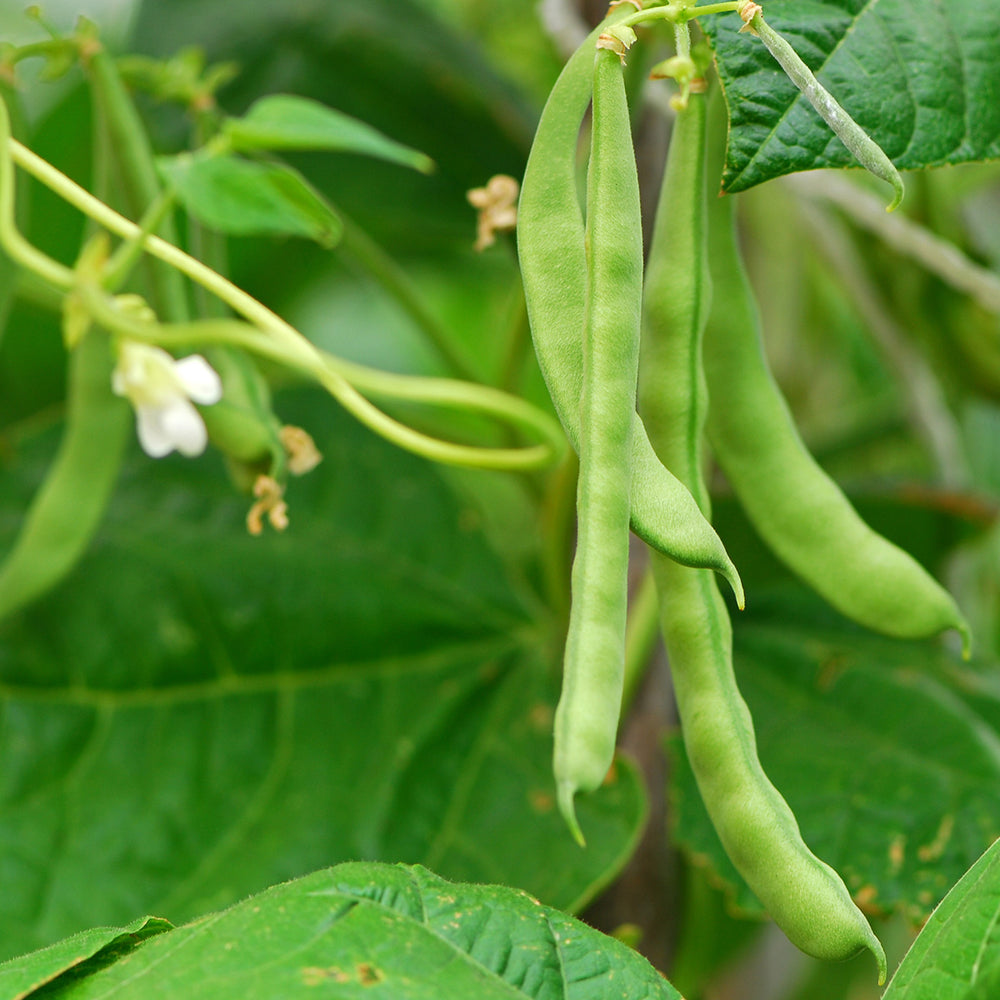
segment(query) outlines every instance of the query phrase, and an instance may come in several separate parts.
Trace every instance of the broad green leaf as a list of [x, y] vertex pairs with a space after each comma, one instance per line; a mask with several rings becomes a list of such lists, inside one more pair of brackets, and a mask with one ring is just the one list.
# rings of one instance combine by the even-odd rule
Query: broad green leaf
[[171, 929], [171, 923], [155, 917], [142, 917], [122, 927], [108, 928], [96, 928], [84, 931], [37, 951], [0, 964], [0, 997], [4, 1000], [21, 1000], [68, 971], [96, 957], [106, 959], [113, 954], [116, 959], [123, 957], [148, 938]]
[[895, 974], [884, 996], [884, 1000], [991, 1000], [1000, 988], [1000, 842], [995, 842], [952, 889], [931, 916]]
[[425, 154], [396, 142], [366, 123], [313, 100], [293, 95], [276, 94], [261, 98], [253, 104], [242, 118], [230, 118], [224, 123], [223, 132], [236, 151], [270, 150], [327, 150], [359, 153], [410, 167], [425, 173], [433, 170], [433, 162]]
[[[798, 817], [804, 839], [814, 852], [840, 872], [849, 888], [870, 912], [900, 911], [918, 924], [1000, 831], [1000, 804], [995, 793], [1000, 779], [1000, 696], [936, 644], [899, 642], [863, 633], [799, 592], [788, 592], [770, 602], [758, 595], [755, 618], [735, 622], [735, 666], [739, 684], [753, 715], [763, 767]], [[674, 835], [689, 854], [716, 871], [732, 889], [737, 906], [753, 913], [761, 909], [725, 856], [708, 819], [678, 738], [672, 741], [677, 766], [672, 785]]]
[[496, 173], [522, 174], [538, 108], [526, 98], [523, 88], [499, 75], [470, 34], [460, 32], [429, 12], [422, 0], [366, 0], [360, 3], [234, 3], [230, 0], [149, 0], [140, 4], [135, 18], [136, 44], [140, 51], [168, 56], [197, 39], [210, 61], [235, 60], [243, 72], [220, 96], [224, 108], [237, 114], [261, 97], [278, 89], [311, 98], [367, 123], [432, 158], [439, 168], [429, 177], [384, 162], [336, 153], [317, 153], [296, 162], [310, 180], [365, 230], [392, 250], [415, 255], [475, 240], [475, 216], [464, 195]]
[[57, 980], [47, 995], [64, 1000], [115, 996], [125, 1000], [153, 995], [188, 1000], [244, 1000], [247, 996], [295, 998], [322, 995], [350, 998], [380, 995], [399, 1000], [612, 1000], [679, 1000], [679, 994], [637, 952], [521, 892], [505, 887], [449, 883], [423, 868], [355, 863], [342, 865], [275, 887], [226, 911], [153, 939], [123, 962]]
[[158, 166], [165, 180], [176, 188], [179, 198], [189, 212], [209, 228], [232, 235], [251, 235], [268, 234], [301, 236], [314, 240], [325, 247], [332, 247], [339, 240], [342, 227], [338, 216], [326, 200], [296, 171], [284, 165], [249, 161], [234, 156], [182, 154], [158, 159]]
[[[550, 737], [562, 626], [526, 584], [526, 566], [513, 571], [490, 544], [476, 506], [458, 498], [431, 464], [403, 454], [359, 427], [324, 396], [278, 396], [276, 413], [313, 433], [325, 460], [288, 489], [290, 528], [252, 539], [243, 526], [249, 500], [233, 495], [219, 460], [132, 461], [91, 552], [56, 591], [0, 626], [0, 950], [6, 955], [38, 947], [84, 927], [118, 923], [139, 912], [158, 913], [176, 923], [227, 905], [267, 886], [339, 861], [360, 859], [421, 862], [448, 877], [518, 885], [561, 909], [577, 909], [614, 876], [632, 852], [646, 812], [636, 768], [622, 760], [603, 790], [579, 802], [588, 850], [576, 849], [554, 807]], [[0, 468], [0, 552], [9, 544], [44, 458], [25, 443], [17, 463]]]
[[[1000, 5], [973, 0], [769, 0], [763, 6], [768, 23], [783, 34], [829, 92], [876, 141], [901, 170], [1000, 158], [1000, 103], [996, 99], [997, 67], [1000, 63]], [[783, 174], [822, 167], [852, 166], [853, 158], [774, 61], [759, 40], [739, 31], [743, 23], [735, 13], [702, 19], [714, 49], [729, 108], [730, 136], [723, 186], [734, 193]]]

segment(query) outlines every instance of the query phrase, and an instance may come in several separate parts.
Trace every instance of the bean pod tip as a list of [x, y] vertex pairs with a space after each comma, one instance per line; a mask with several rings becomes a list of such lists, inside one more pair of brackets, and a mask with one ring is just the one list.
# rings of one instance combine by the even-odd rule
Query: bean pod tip
[[730, 561], [721, 571], [722, 575], [731, 588], [737, 604], [738, 609], [741, 611], [745, 610], [745, 593], [741, 578], [734, 564]]
[[970, 661], [972, 654], [972, 635], [970, 627], [964, 617], [960, 617], [955, 627], [961, 637], [962, 647], [961, 653], [963, 661]]
[[876, 960], [878, 968], [878, 985], [883, 987], [887, 978], [887, 961], [884, 949], [877, 937], [872, 932], [872, 939], [868, 946]]
[[585, 847], [586, 843], [575, 812], [574, 799], [577, 787], [573, 782], [564, 780], [558, 783], [557, 796], [557, 801], [560, 812], [568, 827], [572, 836], [581, 848]]

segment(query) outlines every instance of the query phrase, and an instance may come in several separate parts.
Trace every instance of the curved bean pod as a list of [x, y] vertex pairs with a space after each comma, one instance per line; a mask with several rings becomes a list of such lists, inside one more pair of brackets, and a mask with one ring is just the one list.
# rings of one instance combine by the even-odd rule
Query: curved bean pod
[[[661, 618], [685, 744], [706, 808], [729, 858], [787, 937], [803, 951], [823, 959], [845, 959], [866, 948], [875, 955], [883, 982], [886, 966], [884, 951], [838, 875], [807, 848], [791, 810], [759, 765], [751, 715], [738, 689], [732, 667], [732, 632], [727, 610], [711, 573], [683, 567], [653, 552], [653, 569], [660, 598]], [[705, 101], [692, 94], [687, 109], [677, 114], [655, 226], [644, 299], [643, 360], [640, 401], [659, 454], [676, 469], [709, 516], [709, 501], [702, 474], [702, 434], [708, 400], [702, 366], [702, 333], [712, 286], [706, 263], [705, 218]]]
[[817, 464], [803, 444], [787, 406], [768, 367], [760, 339], [758, 313], [736, 244], [732, 197], [713, 199], [709, 209], [709, 255], [713, 279], [720, 293], [714, 298], [706, 332], [705, 368], [710, 392], [721, 404], [710, 408], [707, 431], [717, 458], [755, 529], [779, 558], [841, 613], [869, 628], [899, 638], [927, 638], [949, 628], [960, 632], [967, 655], [970, 643], [969, 628], [950, 594], [910, 555], [867, 526], [838, 486]]
[[0, 619], [21, 608], [55, 585], [73, 566], [85, 550], [96, 529], [116, 481], [132, 425], [132, 410], [126, 401], [112, 394], [111, 377], [113, 362], [108, 337], [97, 331], [84, 336], [70, 356], [66, 426], [62, 442], [50, 471], [31, 504], [15, 543], [0, 567]]
[[583, 840], [574, 812], [573, 797], [578, 790], [593, 791], [604, 781], [613, 759], [622, 697], [628, 584], [631, 443], [639, 351], [643, 256], [639, 189], [621, 59], [611, 51], [597, 51], [594, 77], [592, 146], [588, 171], [586, 246], [587, 280], [586, 319], [583, 335], [583, 371], [579, 439], [580, 468], [577, 491], [578, 536], [572, 574], [570, 619], [564, 659], [563, 687], [555, 718], [554, 768], [560, 809], [578, 842]]
[[[594, 68], [593, 53], [598, 35], [627, 14], [621, 9], [598, 26], [566, 64], [544, 108], [523, 179], [518, 212], [517, 241], [527, 306], [536, 355], [558, 415], [573, 446], [580, 450], [580, 399], [582, 391], [581, 338], [583, 334], [587, 274], [583, 221], [576, 184], [576, 151], [580, 127], [590, 100]], [[728, 580], [742, 608], [743, 590], [736, 570], [715, 531], [702, 515], [687, 489], [657, 460], [640, 417], [633, 416], [631, 518], [632, 530], [648, 544], [681, 563], [716, 570]]]

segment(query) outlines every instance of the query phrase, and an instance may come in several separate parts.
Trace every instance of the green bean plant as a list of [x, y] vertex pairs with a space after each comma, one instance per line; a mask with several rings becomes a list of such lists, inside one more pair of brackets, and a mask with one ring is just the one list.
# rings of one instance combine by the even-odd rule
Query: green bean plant
[[0, 1000], [33, 997], [636, 997], [878, 997], [959, 1000], [999, 996], [1000, 752], [996, 545], [1000, 176], [1000, 13], [983, 4], [854, 0], [616, 0], [595, 25], [569, 3], [452, 6], [440, 0], [374, 0], [307, 7], [149, 0], [133, 9], [129, 56], [87, 15], [66, 29], [32, 6], [0, 45], [0, 954]]

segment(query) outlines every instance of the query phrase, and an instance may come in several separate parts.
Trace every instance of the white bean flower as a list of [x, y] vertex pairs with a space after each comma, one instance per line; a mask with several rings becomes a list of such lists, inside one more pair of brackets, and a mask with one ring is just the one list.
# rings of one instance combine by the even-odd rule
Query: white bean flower
[[160, 347], [123, 339], [118, 349], [118, 362], [112, 376], [112, 388], [115, 393], [128, 399], [136, 410], [138, 438], [143, 449], [150, 457], [162, 457], [175, 450], [188, 457], [200, 455], [207, 445], [207, 432], [203, 419], [192, 403], [207, 405], [217, 403], [223, 394], [220, 377], [202, 356], [196, 354], [177, 360]]

